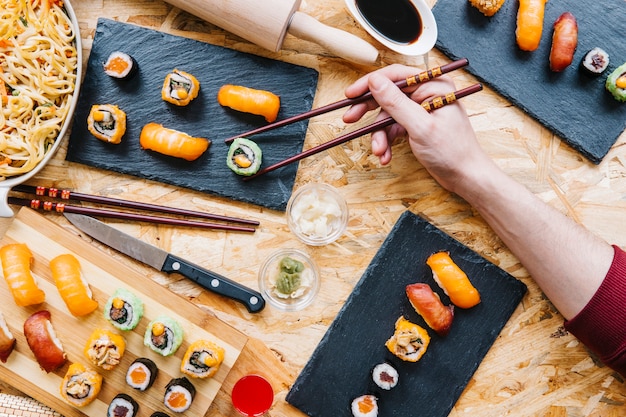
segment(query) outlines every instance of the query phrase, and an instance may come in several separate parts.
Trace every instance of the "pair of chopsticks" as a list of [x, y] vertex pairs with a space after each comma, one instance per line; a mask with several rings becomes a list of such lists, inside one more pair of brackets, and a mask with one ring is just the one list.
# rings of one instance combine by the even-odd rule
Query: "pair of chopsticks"
[[[104, 209], [103, 208], [71, 205], [60, 202], [55, 202], [37, 199], [29, 199], [9, 196], [7, 200], [9, 204], [29, 207], [36, 210], [82, 214], [97, 217], [103, 217], [137, 221], [162, 224], [203, 228], [208, 229], [247, 232], [255, 232], [254, 226], [260, 225], [258, 221], [184, 209], [101, 196], [80, 193], [67, 190], [22, 184], [13, 187], [12, 191], [48, 197], [53, 199], [81, 201], [119, 207], [152, 212], [170, 214], [181, 216], [225, 222], [226, 223], [217, 223], [162, 216]], [[239, 225], [227, 224], [234, 223]]]

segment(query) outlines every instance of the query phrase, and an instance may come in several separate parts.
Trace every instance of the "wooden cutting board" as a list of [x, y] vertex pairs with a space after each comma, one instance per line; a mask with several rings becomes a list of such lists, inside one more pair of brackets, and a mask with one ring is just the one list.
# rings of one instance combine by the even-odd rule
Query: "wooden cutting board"
[[[34, 255], [33, 272], [46, 295], [45, 304], [21, 308], [15, 304], [4, 279], [0, 279], [0, 309], [17, 341], [15, 349], [5, 364], [0, 364], [0, 378], [14, 387], [67, 416], [105, 416], [110, 399], [120, 392], [128, 393], [140, 404], [139, 415], [147, 417], [158, 410], [172, 414], [163, 405], [164, 386], [172, 379], [182, 376], [179, 369], [182, 356], [191, 342], [204, 338], [215, 341], [225, 349], [225, 360], [217, 374], [212, 379], [192, 381], [197, 391], [194, 402], [185, 415], [204, 416], [248, 341], [245, 335], [180, 296], [164, 290], [161, 286], [112, 258], [79, 237], [30, 209], [22, 208], [2, 239], [0, 245], [18, 242], [27, 244]], [[95, 402], [81, 409], [74, 408], [63, 401], [59, 393], [61, 381], [71, 362], [89, 363], [83, 354], [83, 348], [91, 333], [97, 327], [116, 331], [103, 316], [103, 307], [111, 294], [119, 287], [126, 287], [143, 300], [145, 309], [144, 316], [135, 330], [122, 333], [126, 340], [127, 346], [121, 363], [112, 371], [99, 370], [104, 378], [102, 389]], [[49, 260], [63, 253], [73, 253], [80, 261], [83, 273], [90, 286], [99, 305], [98, 309], [86, 317], [76, 318], [70, 314], [56, 288], [49, 269]], [[44, 309], [51, 311], [53, 326], [64, 347], [68, 360], [62, 368], [55, 372], [47, 374], [39, 367], [23, 335], [23, 323], [32, 313]], [[178, 351], [171, 357], [162, 357], [143, 345], [143, 335], [148, 323], [159, 314], [166, 314], [176, 319], [185, 330], [185, 339]], [[125, 373], [131, 362], [138, 357], [149, 357], [159, 366], [159, 373], [154, 385], [143, 393], [130, 388], [125, 382]]]

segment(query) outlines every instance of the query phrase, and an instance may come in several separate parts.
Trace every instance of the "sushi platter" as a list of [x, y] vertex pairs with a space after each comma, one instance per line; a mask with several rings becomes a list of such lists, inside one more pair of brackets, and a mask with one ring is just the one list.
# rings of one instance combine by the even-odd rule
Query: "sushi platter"
[[[189, 345], [200, 339], [209, 340], [224, 348], [224, 359], [215, 376], [205, 379], [189, 378], [196, 389], [196, 395], [185, 415], [198, 416], [205, 415], [229, 373], [237, 361], [248, 339], [245, 335], [177, 295], [163, 291], [163, 287], [113, 259], [78, 236], [29, 209], [22, 208], [0, 242], [2, 246], [13, 243], [26, 243], [34, 256], [32, 270], [39, 286], [45, 293], [45, 302], [34, 306], [18, 307], [4, 281], [0, 295], [1, 309], [10, 330], [17, 340], [14, 350], [0, 368], [1, 379], [66, 416], [104, 416], [111, 401], [118, 394], [128, 394], [139, 404], [139, 416], [148, 416], [157, 411], [173, 414], [163, 405], [165, 386], [172, 380], [183, 376], [180, 370], [181, 361]], [[80, 408], [69, 405], [60, 395], [61, 382], [71, 363], [91, 364], [82, 351], [94, 329], [105, 329], [121, 334], [126, 342], [126, 349], [119, 364], [111, 370], [97, 369], [103, 378], [102, 388], [94, 402]], [[75, 256], [98, 304], [98, 308], [87, 316], [75, 317], [70, 313], [54, 283], [49, 266], [49, 261], [59, 255], [69, 253]], [[50, 311], [51, 322], [68, 358], [62, 367], [49, 373], [42, 370], [25, 340], [23, 326], [28, 317], [41, 310]], [[144, 315], [135, 329], [124, 331], [116, 329], [104, 318], [103, 309], [110, 295], [120, 288], [128, 289], [144, 302]], [[162, 356], [144, 345], [144, 334], [149, 322], [162, 313], [181, 324], [184, 333], [182, 345], [172, 356]], [[145, 391], [135, 390], [126, 383], [125, 374], [130, 365], [136, 358], [150, 358], [159, 368], [155, 383]]]

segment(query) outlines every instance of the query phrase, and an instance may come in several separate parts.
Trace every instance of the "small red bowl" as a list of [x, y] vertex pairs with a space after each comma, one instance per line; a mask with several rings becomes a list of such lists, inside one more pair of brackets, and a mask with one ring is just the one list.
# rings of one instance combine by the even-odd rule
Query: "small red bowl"
[[231, 396], [233, 405], [240, 414], [247, 417], [256, 417], [261, 416], [269, 410], [273, 402], [274, 396], [273, 388], [265, 378], [259, 375], [252, 374], [243, 377], [237, 381], [233, 388]]

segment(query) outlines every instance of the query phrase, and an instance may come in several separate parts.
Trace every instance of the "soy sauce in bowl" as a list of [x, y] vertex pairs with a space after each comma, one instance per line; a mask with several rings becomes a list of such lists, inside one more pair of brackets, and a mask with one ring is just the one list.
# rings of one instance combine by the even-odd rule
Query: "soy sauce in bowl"
[[422, 30], [422, 20], [420, 15], [413, 3], [408, 0], [388, 0], [384, 1], [376, 0], [356, 0], [355, 3], [357, 8], [365, 20], [382, 36], [393, 42], [401, 44], [409, 44], [416, 41], [420, 37]]

